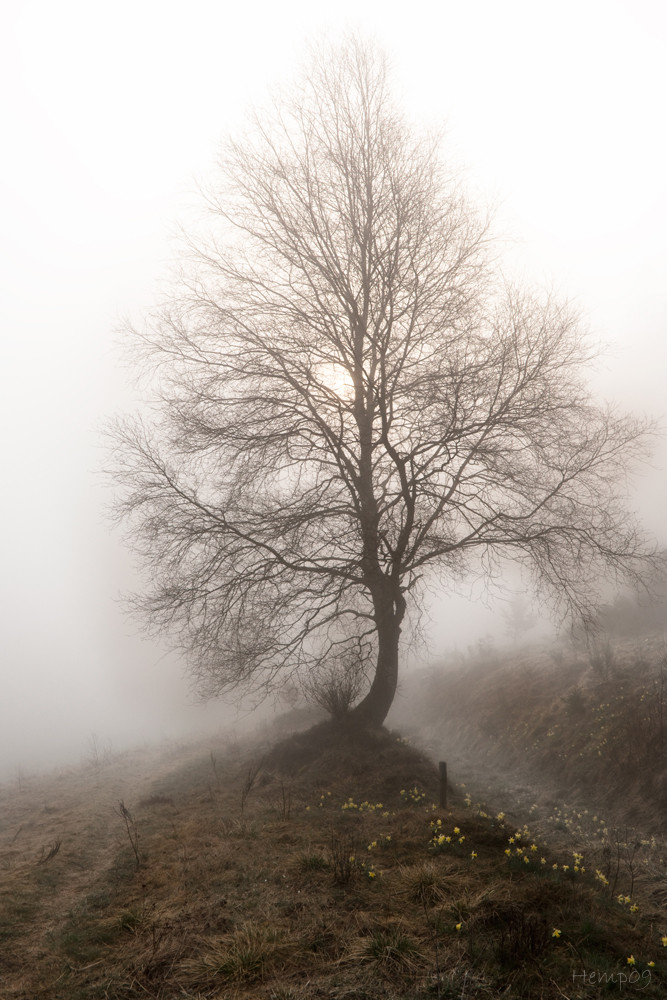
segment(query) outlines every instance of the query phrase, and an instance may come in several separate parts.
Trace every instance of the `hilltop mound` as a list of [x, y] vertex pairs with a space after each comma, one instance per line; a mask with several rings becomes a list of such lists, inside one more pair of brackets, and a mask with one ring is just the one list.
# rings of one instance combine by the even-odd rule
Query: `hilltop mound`
[[438, 777], [433, 761], [398, 735], [384, 729], [362, 730], [326, 721], [282, 740], [273, 746], [263, 759], [264, 768], [299, 781], [302, 790], [326, 785], [328, 791], [339, 793], [352, 786], [356, 794], [365, 798], [383, 798], [398, 794], [400, 790], [417, 785], [424, 790], [433, 801], [438, 801]]

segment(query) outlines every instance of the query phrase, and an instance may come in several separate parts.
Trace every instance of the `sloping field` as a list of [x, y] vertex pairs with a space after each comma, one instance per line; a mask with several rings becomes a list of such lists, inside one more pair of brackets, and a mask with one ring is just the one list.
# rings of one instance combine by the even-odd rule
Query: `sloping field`
[[616, 826], [638, 827], [644, 834], [667, 835], [667, 654], [662, 633], [633, 641], [601, 642], [589, 648], [538, 650], [500, 654], [488, 651], [452, 668], [432, 669], [413, 678], [401, 700], [403, 724], [433, 755], [451, 761], [462, 778], [501, 790], [525, 786], [525, 801], [562, 808], [564, 802], [599, 813]]
[[572, 848], [570, 828], [543, 830], [537, 817], [507, 808], [492, 811], [466, 789], [451, 789], [447, 810], [438, 806], [439, 789], [435, 765], [394, 733], [357, 734], [320, 726], [277, 743], [235, 745], [222, 739], [197, 746], [136, 752], [95, 768], [37, 779], [0, 790], [0, 997], [4, 1000], [98, 1000], [255, 997], [298, 1000], [321, 997], [408, 1000], [419, 997], [597, 997], [601, 988], [641, 988], [644, 996], [661, 997], [667, 974], [667, 919], [650, 879], [660, 880], [655, 842], [630, 855], [606, 855], [596, 840], [585, 850]]

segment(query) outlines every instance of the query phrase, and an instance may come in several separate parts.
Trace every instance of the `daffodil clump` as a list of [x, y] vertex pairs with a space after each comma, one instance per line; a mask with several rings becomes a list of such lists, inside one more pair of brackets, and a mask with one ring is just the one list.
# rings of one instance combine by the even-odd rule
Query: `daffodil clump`
[[535, 841], [526, 824], [508, 837], [508, 847], [504, 848], [504, 853], [511, 867], [529, 868], [533, 871], [547, 865], [547, 859], [540, 851], [539, 845]]
[[[505, 824], [504, 825], [505, 812], [500, 812], [494, 816], [485, 810], [479, 802], [475, 806], [476, 815], [481, 819], [489, 821], [493, 828], [503, 828]], [[471, 807], [472, 799], [468, 794], [465, 799], [466, 806]]]
[[382, 803], [372, 803], [366, 800], [360, 803], [355, 802], [351, 795], [341, 806], [341, 810], [346, 811], [357, 811], [360, 813], [369, 813], [382, 812], [383, 817], [387, 817], [390, 815], [389, 811], [382, 811], [386, 809]]
[[356, 872], [370, 881], [373, 881], [382, 875], [382, 871], [377, 871], [374, 864], [368, 864], [354, 855], [350, 855], [348, 859], [351, 871]]
[[412, 789], [400, 789], [400, 796], [402, 800], [406, 805], [423, 803], [426, 798], [426, 793], [422, 791], [415, 785]]
[[[431, 853], [437, 854], [452, 848], [458, 848], [460, 854], [460, 849], [464, 844], [466, 840], [466, 836], [462, 832], [459, 826], [454, 826], [450, 832], [446, 832], [443, 827], [442, 820], [439, 819], [430, 823], [432, 836], [428, 846]], [[476, 858], [478, 854], [473, 850], [470, 857]]]
[[567, 876], [572, 879], [581, 874], [585, 874], [586, 870], [582, 863], [583, 859], [583, 855], [576, 853], [573, 856], [574, 864], [560, 863], [556, 863], [552, 864], [552, 871], [560, 876]]
[[635, 914], [639, 913], [639, 906], [633, 902], [631, 897], [623, 894], [619, 894], [616, 898], [618, 903], [623, 906], [627, 906], [630, 913]]

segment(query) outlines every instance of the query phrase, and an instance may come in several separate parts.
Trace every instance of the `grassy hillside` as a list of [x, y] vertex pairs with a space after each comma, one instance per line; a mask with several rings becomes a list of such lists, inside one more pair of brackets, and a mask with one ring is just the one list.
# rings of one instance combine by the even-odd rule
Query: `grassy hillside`
[[435, 765], [396, 735], [383, 731], [362, 736], [321, 727], [273, 745], [204, 745], [164, 756], [137, 753], [78, 773], [33, 781], [0, 790], [0, 997], [51, 1000], [221, 998], [404, 1000], [420, 997], [589, 997], [603, 989], [642, 988], [643, 996], [661, 997], [667, 976], [667, 918], [659, 900], [651, 895], [651, 877], [660, 878], [655, 843], [604, 856], [595, 843], [574, 849], [566, 816], [561, 829], [545, 827], [535, 814], [490, 808], [464, 789], [451, 789], [448, 809], [439, 809]]
[[453, 667], [429, 670], [413, 678], [401, 702], [402, 715], [412, 719], [411, 728], [438, 753], [479, 775], [493, 775], [497, 782], [508, 776], [538, 788], [558, 803], [570, 802], [599, 811], [618, 824], [637, 826], [647, 833], [667, 835], [667, 655], [663, 635], [630, 641], [601, 641], [589, 647], [501, 654], [487, 649]]

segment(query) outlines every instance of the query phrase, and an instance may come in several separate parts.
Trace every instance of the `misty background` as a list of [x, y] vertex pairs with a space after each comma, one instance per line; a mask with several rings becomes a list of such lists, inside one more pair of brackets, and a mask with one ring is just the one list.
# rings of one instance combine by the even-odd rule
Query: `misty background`
[[[578, 304], [607, 351], [592, 378], [600, 393], [622, 407], [664, 419], [667, 315], [667, 143], [664, 111], [667, 94], [667, 10], [659, 0], [563, 0], [536, 5], [528, 0], [413, 3], [407, 11], [375, 2], [343, 0], [329, 9], [306, 3], [122, 2], [111, 5], [26, 0], [6, 5], [0, 48], [2, 155], [0, 170], [0, 270], [3, 570], [0, 708], [0, 781], [20, 768], [44, 767], [85, 758], [92, 735], [115, 748], [229, 724], [254, 725], [248, 707], [195, 704], [180, 658], [142, 639], [118, 602], [119, 594], [137, 584], [131, 556], [104, 516], [110, 499], [100, 427], [111, 414], [136, 405], [130, 374], [123, 366], [116, 331], [125, 316], [138, 320], [156, 303], [178, 250], [173, 235], [202, 213], [196, 182], [211, 179], [220, 139], [240, 125], [247, 107], [267, 102], [267, 87], [295, 75], [309, 39], [349, 27], [377, 40], [389, 55], [397, 100], [414, 120], [446, 128], [446, 160], [461, 171], [472, 199], [493, 204], [507, 272], [567, 295]], [[508, 638], [502, 604], [487, 610], [478, 587], [472, 601], [437, 594], [430, 609], [430, 649], [417, 646], [411, 655], [417, 663], [456, 646], [463, 649], [488, 635]], [[639, 473], [632, 502], [660, 543], [667, 543], [667, 446], [659, 441], [651, 464]]]

